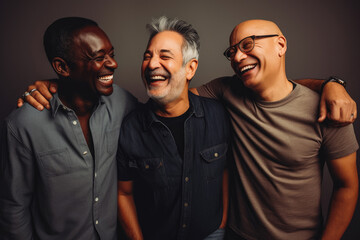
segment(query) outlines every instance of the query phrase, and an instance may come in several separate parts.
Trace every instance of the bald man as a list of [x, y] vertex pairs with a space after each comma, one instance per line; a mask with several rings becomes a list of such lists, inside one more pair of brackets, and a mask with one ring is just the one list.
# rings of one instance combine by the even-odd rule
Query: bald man
[[[317, 121], [319, 96], [314, 92], [288, 79], [285, 70], [285, 55], [287, 48], [286, 39], [275, 23], [263, 20], [249, 20], [236, 26], [230, 35], [230, 47], [223, 53], [230, 61], [235, 74], [231, 77], [222, 77], [196, 89], [200, 95], [215, 98], [223, 102], [230, 115], [233, 131], [233, 150], [235, 161], [230, 181], [230, 207], [228, 224], [229, 228], [229, 239], [340, 239], [352, 218], [358, 195], [358, 180], [356, 166], [356, 152], [358, 146], [352, 125], [338, 128], [331, 128]], [[327, 221], [323, 229], [320, 202], [322, 171], [325, 160], [328, 165], [334, 182], [333, 194]]]

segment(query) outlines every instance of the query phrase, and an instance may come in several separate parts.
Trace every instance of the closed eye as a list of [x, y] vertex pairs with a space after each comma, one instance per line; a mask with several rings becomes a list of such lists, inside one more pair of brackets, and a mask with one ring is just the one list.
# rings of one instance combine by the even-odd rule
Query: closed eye
[[162, 59], [167, 60], [172, 58], [172, 57], [167, 55], [163, 55], [159, 57]]

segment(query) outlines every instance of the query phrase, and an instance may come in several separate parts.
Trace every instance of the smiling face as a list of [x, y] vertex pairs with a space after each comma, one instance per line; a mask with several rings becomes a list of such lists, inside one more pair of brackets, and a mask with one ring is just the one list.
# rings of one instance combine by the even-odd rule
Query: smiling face
[[89, 26], [79, 30], [74, 34], [73, 39], [72, 55], [73, 57], [69, 66], [69, 77], [74, 85], [74, 87], [83, 91], [89, 91], [94, 94], [101, 95], [110, 95], [113, 90], [113, 74], [118, 65], [114, 58], [114, 49], [106, 34], [97, 26]]
[[164, 105], [183, 98], [187, 98], [188, 85], [189, 81], [195, 72], [194, 72], [189, 79], [189, 74], [187, 70], [188, 66], [183, 66], [183, 59], [182, 52], [183, 38], [179, 33], [171, 31], [166, 31], [156, 34], [149, 43], [146, 51], [145, 51], [141, 69], [143, 81], [147, 90], [148, 96], [160, 104]]
[[[230, 44], [231, 46], [252, 35], [262, 35], [277, 34], [281, 37], [275, 37], [255, 39], [255, 46], [251, 51], [245, 54], [238, 49], [237, 50], [235, 55], [231, 61], [231, 65], [234, 71], [242, 81], [246, 87], [253, 89], [264, 87], [264, 85], [268, 85], [272, 84], [272, 80], [277, 78], [281, 72], [284, 63], [281, 45], [278, 40], [283, 41], [284, 39], [278, 27], [272, 22], [261, 20], [250, 20], [237, 25], [234, 29], [230, 37]], [[286, 51], [286, 44], [285, 49]]]

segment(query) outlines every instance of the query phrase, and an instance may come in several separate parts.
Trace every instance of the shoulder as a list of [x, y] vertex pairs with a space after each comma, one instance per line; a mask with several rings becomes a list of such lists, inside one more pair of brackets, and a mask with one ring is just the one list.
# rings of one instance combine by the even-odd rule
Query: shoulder
[[214, 98], [220, 100], [224, 98], [224, 95], [228, 95], [227, 94], [235, 89], [239, 90], [239, 86], [241, 89], [241, 80], [240, 82], [236, 75], [233, 76], [230, 76], [220, 77], [213, 80], [197, 88], [199, 95], [210, 98]]
[[224, 77], [220, 77], [212, 80], [196, 88], [200, 95], [202, 96], [206, 96], [212, 93], [214, 93], [218, 90], [222, 88], [227, 86], [231, 81], [232, 77], [226, 76]]
[[298, 87], [298, 94], [302, 96], [309, 97], [307, 98], [311, 98], [311, 100], [318, 99], [320, 98], [320, 95], [316, 92], [300, 84], [295, 83], [296, 87], [297, 89]]
[[113, 92], [111, 95], [107, 96], [102, 96], [102, 99], [109, 108], [118, 111], [124, 112], [124, 114], [126, 114], [130, 112], [134, 109], [135, 109], [138, 103], [138, 101], [136, 97], [134, 97], [131, 93], [115, 84], [113, 86]]
[[305, 111], [311, 111], [307, 113], [314, 112], [312, 113], [317, 114], [320, 99], [320, 95], [316, 92], [306, 87], [299, 84], [295, 84], [295, 89], [293, 92], [289, 97], [289, 106], [296, 107], [298, 111], [301, 111], [301, 109]]
[[37, 125], [41, 125], [44, 121], [51, 121], [51, 119], [52, 115], [50, 110], [44, 109], [43, 111], [39, 111], [27, 103], [26, 103], [20, 108], [18, 108], [12, 111], [4, 120], [5, 123], [8, 124], [16, 126], [18, 128], [22, 128], [33, 127]]
[[216, 117], [216, 119], [224, 119], [227, 115], [226, 111], [222, 103], [217, 100], [210, 98], [199, 96], [193, 95], [194, 98], [198, 99], [204, 111], [205, 117], [210, 118]]
[[122, 128], [127, 128], [131, 126], [140, 124], [142, 120], [146, 114], [148, 110], [145, 103], [137, 103], [136, 107], [125, 117], [122, 124]]
[[223, 104], [217, 100], [215, 99], [199, 96], [194, 96], [199, 99], [199, 100], [203, 106], [204, 107], [209, 109], [213, 109], [220, 110], [224, 109]]
[[50, 110], [44, 109], [43, 111], [39, 111], [31, 106], [26, 102], [22, 107], [14, 110], [3, 120], [2, 124], [3, 129], [1, 131], [7, 132], [7, 133], [22, 139], [31, 136], [33, 132], [41, 132], [46, 131], [47, 126], [53, 122], [52, 114]]

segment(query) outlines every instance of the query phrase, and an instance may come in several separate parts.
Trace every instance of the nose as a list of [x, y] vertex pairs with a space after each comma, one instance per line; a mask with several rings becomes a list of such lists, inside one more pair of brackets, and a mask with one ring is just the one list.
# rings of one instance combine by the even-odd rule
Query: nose
[[236, 62], [240, 62], [247, 57], [247, 54], [242, 52], [240, 49], [237, 49], [237, 50], [234, 57], [233, 56], [233, 61]]
[[112, 56], [108, 55], [105, 57], [107, 58], [105, 63], [107, 67], [114, 69], [115, 69], [119, 66], [118, 65], [116, 61]]
[[152, 70], [157, 68], [161, 66], [160, 65], [159, 58], [155, 56], [152, 56], [148, 61], [147, 67], [150, 69], [152, 69]]

